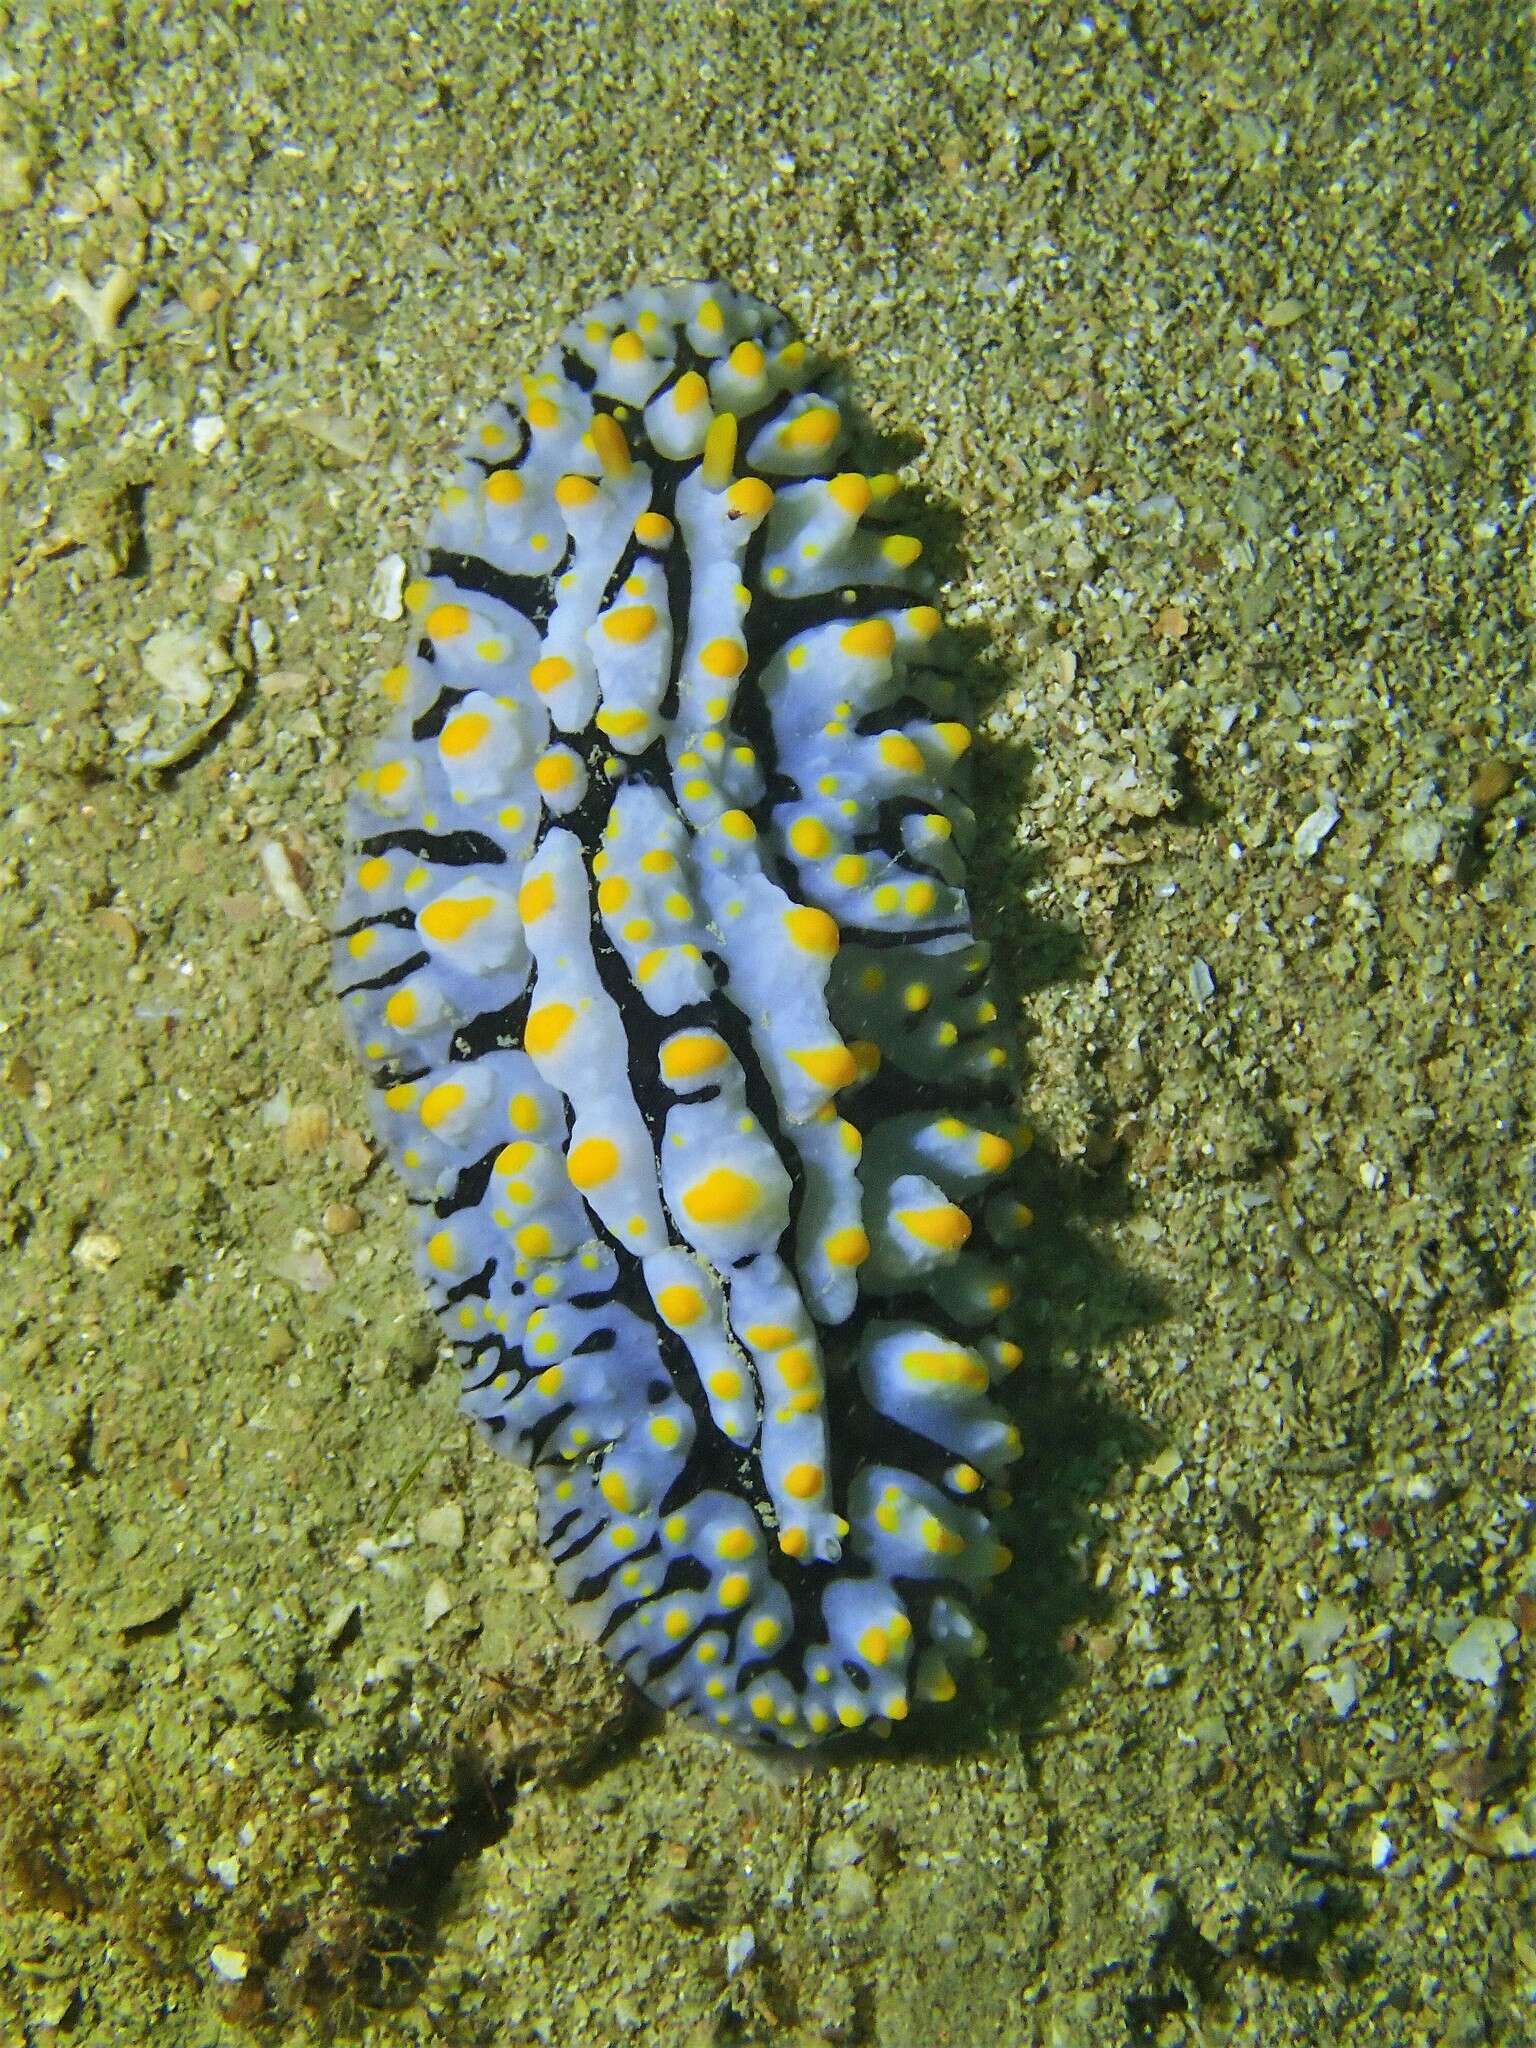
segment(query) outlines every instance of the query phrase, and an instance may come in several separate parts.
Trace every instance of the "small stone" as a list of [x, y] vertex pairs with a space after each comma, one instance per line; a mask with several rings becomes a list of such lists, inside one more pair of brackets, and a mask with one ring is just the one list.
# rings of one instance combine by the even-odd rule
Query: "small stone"
[[1309, 1664], [1321, 1661], [1344, 1633], [1349, 1624], [1349, 1612], [1338, 1603], [1327, 1599], [1319, 1603], [1313, 1614], [1297, 1624], [1294, 1633]]
[[418, 1538], [424, 1544], [443, 1548], [456, 1553], [462, 1546], [465, 1534], [465, 1518], [463, 1508], [456, 1502], [446, 1502], [422, 1514], [417, 1521]]
[[361, 1213], [352, 1203], [334, 1202], [326, 1205], [321, 1218], [322, 1229], [330, 1236], [343, 1236], [355, 1233], [361, 1226]]
[[83, 1232], [71, 1248], [71, 1257], [88, 1271], [104, 1275], [122, 1255], [123, 1246], [120, 1240], [109, 1232], [96, 1230]]
[[728, 1977], [737, 1975], [754, 1956], [756, 1948], [755, 1929], [749, 1924], [744, 1924], [727, 1937], [725, 1961]]
[[1517, 1632], [1514, 1623], [1500, 1617], [1478, 1617], [1469, 1623], [1450, 1645], [1445, 1657], [1446, 1668], [1458, 1679], [1492, 1688], [1499, 1683], [1503, 1672], [1503, 1653], [1515, 1643]]
[[429, 1629], [445, 1616], [454, 1604], [454, 1596], [444, 1580], [435, 1577], [426, 1588], [423, 1603], [423, 1627]]
[[215, 1944], [210, 1951], [209, 1960], [214, 1973], [225, 1982], [235, 1984], [242, 1983], [249, 1973], [249, 1959], [245, 1951], [225, 1944]]
[[1337, 826], [1341, 814], [1332, 796], [1323, 799], [1298, 827], [1293, 837], [1293, 848], [1298, 859], [1304, 861], [1313, 859], [1326, 839]]
[[283, 1128], [282, 1141], [284, 1152], [293, 1159], [311, 1156], [321, 1151], [329, 1140], [331, 1129], [331, 1113], [321, 1104], [301, 1104], [295, 1106]]
[[387, 623], [396, 621], [403, 615], [403, 592], [406, 574], [405, 560], [399, 553], [390, 553], [377, 564], [369, 585], [367, 600], [369, 610], [377, 618]]

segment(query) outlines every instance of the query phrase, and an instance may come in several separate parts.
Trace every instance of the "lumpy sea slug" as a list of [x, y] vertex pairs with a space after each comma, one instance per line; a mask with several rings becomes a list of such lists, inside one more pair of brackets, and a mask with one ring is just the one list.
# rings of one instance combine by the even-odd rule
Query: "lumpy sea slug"
[[535, 1477], [541, 1533], [564, 1593], [611, 1658], [654, 1700], [745, 1742], [802, 1748], [953, 1697], [956, 1669], [984, 1647], [972, 1600], [1008, 1561], [991, 1523], [1020, 1437], [991, 1394], [1022, 1354], [1007, 1332], [1014, 1250], [1030, 1217], [1017, 1191], [1014, 1078], [965, 890], [967, 727], [956, 718], [957, 668], [910, 536], [894, 522], [895, 478], [844, 467], [846, 403], [775, 310], [719, 282], [627, 290], [573, 322], [516, 397], [474, 425], [431, 523], [423, 572], [407, 591], [413, 646], [381, 679], [394, 719], [357, 786], [335, 972], [350, 1032], [375, 1081], [378, 1125], [414, 1208], [417, 1266], [464, 1366], [465, 1410]]

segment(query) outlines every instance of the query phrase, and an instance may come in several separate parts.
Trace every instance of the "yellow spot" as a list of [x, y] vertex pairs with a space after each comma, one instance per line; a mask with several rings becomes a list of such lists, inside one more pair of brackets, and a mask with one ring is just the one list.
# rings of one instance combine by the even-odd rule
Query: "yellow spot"
[[670, 1639], [677, 1640], [686, 1634], [691, 1624], [691, 1616], [687, 1607], [675, 1606], [666, 1611], [663, 1622], [664, 1631]]
[[734, 1608], [743, 1605], [750, 1596], [751, 1584], [746, 1574], [732, 1573], [724, 1576], [719, 1584], [718, 1597], [721, 1605], [727, 1608]]
[[403, 761], [392, 761], [382, 765], [378, 771], [375, 785], [379, 794], [386, 798], [398, 795], [405, 789], [409, 779], [409, 765]]
[[664, 849], [651, 849], [641, 856], [639, 865], [642, 872], [653, 874], [669, 872], [677, 866], [675, 856]]
[[753, 1215], [761, 1199], [762, 1189], [756, 1180], [727, 1167], [717, 1167], [707, 1173], [683, 1194], [683, 1207], [694, 1222], [702, 1226], [725, 1225], [746, 1221]]
[[802, 817], [794, 822], [789, 831], [789, 842], [794, 852], [807, 860], [825, 857], [833, 843], [831, 836], [823, 822], [815, 817]]
[[559, 424], [560, 418], [559, 408], [548, 398], [540, 396], [532, 399], [526, 406], [526, 416], [530, 427], [540, 431], [549, 431]]
[[885, 884], [875, 890], [872, 900], [877, 913], [888, 914], [895, 911], [899, 906], [900, 896], [899, 890], [893, 885]]
[[833, 879], [841, 887], [855, 887], [865, 880], [868, 869], [868, 863], [865, 857], [854, 854], [844, 854], [835, 861], [832, 868]]
[[462, 1084], [454, 1081], [445, 1081], [432, 1088], [422, 1100], [420, 1111], [421, 1120], [428, 1129], [438, 1129], [461, 1109], [466, 1099], [466, 1093]]
[[845, 1701], [837, 1707], [838, 1718], [842, 1726], [850, 1730], [856, 1729], [864, 1725], [868, 1718], [866, 1711], [855, 1702]]
[[520, 889], [518, 901], [519, 913], [524, 923], [533, 923], [553, 907], [556, 899], [555, 885], [552, 876], [547, 873], [541, 873], [528, 880]]
[[669, 1415], [656, 1415], [651, 1418], [648, 1427], [653, 1441], [663, 1448], [674, 1448], [681, 1439], [681, 1430], [675, 1418]]
[[552, 655], [541, 658], [532, 665], [530, 672], [530, 684], [537, 694], [548, 694], [574, 674], [573, 664], [563, 656]]
[[483, 745], [490, 732], [490, 721], [486, 714], [478, 712], [460, 712], [446, 721], [439, 739], [440, 750], [447, 758], [460, 758], [472, 754]]
[[858, 472], [845, 472], [833, 477], [827, 484], [828, 494], [842, 511], [849, 517], [856, 520], [866, 512], [871, 501], [871, 492], [868, 479]]
[[798, 1558], [806, 1552], [808, 1542], [807, 1533], [803, 1528], [791, 1525], [780, 1529], [778, 1541], [780, 1549], [789, 1557]]
[[804, 1500], [814, 1499], [820, 1494], [824, 1481], [824, 1475], [821, 1467], [813, 1463], [797, 1463], [786, 1471], [783, 1482], [786, 1491], [795, 1499]]
[[637, 1504], [627, 1481], [620, 1471], [608, 1471], [603, 1474], [599, 1482], [599, 1489], [609, 1505], [621, 1513], [632, 1513]]
[[571, 1006], [558, 1002], [551, 1002], [531, 1011], [525, 1025], [524, 1044], [527, 1051], [535, 1057], [552, 1053], [560, 1044], [575, 1021], [575, 1011]]
[[657, 614], [654, 607], [645, 602], [613, 609], [603, 616], [602, 625], [606, 637], [619, 644], [637, 644], [647, 638], [654, 630], [657, 622]]
[[623, 876], [609, 876], [600, 883], [597, 895], [599, 909], [606, 914], [615, 914], [624, 908], [631, 894], [629, 882]]
[[439, 1231], [428, 1240], [426, 1247], [428, 1261], [439, 1270], [452, 1270], [457, 1258], [455, 1241], [451, 1232]]
[[485, 479], [484, 494], [492, 505], [502, 508], [509, 507], [519, 502], [524, 496], [524, 486], [521, 478], [512, 470], [497, 470]]
[[895, 632], [889, 621], [882, 618], [872, 618], [855, 623], [844, 630], [839, 643], [843, 652], [853, 656], [876, 659], [887, 659], [895, 647]]
[[871, 1626], [863, 1631], [856, 1642], [859, 1652], [866, 1662], [877, 1667], [882, 1666], [887, 1662], [891, 1653], [891, 1640], [886, 1630], [878, 1626]]
[[738, 426], [736, 416], [729, 411], [716, 414], [706, 433], [700, 472], [705, 487], [713, 491], [724, 490], [732, 481], [736, 453]]
[[711, 1374], [708, 1381], [708, 1390], [723, 1400], [733, 1400], [742, 1390], [741, 1376], [735, 1370], [728, 1368], [721, 1368]]
[[729, 512], [757, 523], [764, 517], [774, 502], [774, 491], [761, 479], [749, 477], [737, 480], [727, 491], [726, 501]]
[[372, 950], [377, 942], [377, 934], [372, 930], [365, 930], [353, 934], [348, 941], [348, 951], [350, 956], [356, 959], [362, 959]]
[[552, 1397], [559, 1393], [564, 1385], [565, 1375], [563, 1367], [559, 1365], [552, 1365], [539, 1374], [535, 1382], [538, 1391], [546, 1397]]
[[416, 1020], [419, 1008], [415, 993], [406, 987], [392, 992], [384, 1007], [385, 1020], [394, 1030], [409, 1030]]
[[885, 735], [879, 742], [879, 753], [883, 764], [899, 773], [910, 775], [921, 775], [926, 767], [921, 751], [907, 735], [899, 733]]
[[691, 1032], [676, 1035], [664, 1044], [661, 1054], [661, 1072], [667, 1080], [691, 1078], [711, 1072], [724, 1063], [728, 1056], [728, 1048], [717, 1035], [706, 1032]]
[[1013, 1146], [1007, 1139], [990, 1132], [978, 1133], [976, 1148], [977, 1165], [984, 1171], [991, 1173], [1004, 1171], [1012, 1162], [1015, 1155]]
[[941, 615], [936, 608], [930, 605], [911, 607], [906, 614], [906, 623], [913, 633], [923, 639], [930, 638], [939, 631], [942, 623]]
[[853, 1053], [846, 1046], [836, 1045], [802, 1051], [791, 1051], [790, 1056], [816, 1084], [830, 1091], [850, 1085], [858, 1076], [858, 1066]]
[[718, 821], [719, 828], [729, 837], [740, 842], [747, 842], [755, 839], [757, 835], [755, 823], [747, 813], [739, 809], [731, 809], [722, 813]]
[[677, 1329], [689, 1327], [706, 1313], [706, 1301], [698, 1289], [685, 1283], [675, 1283], [658, 1290], [657, 1306], [670, 1327]]
[[730, 369], [744, 378], [756, 378], [763, 375], [766, 365], [766, 359], [760, 346], [753, 341], [743, 340], [733, 348], [728, 359]]
[[402, 664], [396, 664], [384, 672], [379, 679], [379, 690], [390, 702], [397, 705], [403, 701], [408, 691], [410, 678], [408, 668]]
[[679, 921], [690, 919], [693, 915], [694, 907], [691, 901], [679, 891], [670, 891], [663, 901], [663, 909], [668, 916]]
[[699, 655], [700, 666], [710, 675], [722, 679], [729, 679], [740, 675], [746, 664], [747, 656], [745, 646], [738, 640], [727, 637], [718, 637], [705, 644]]
[[554, 1241], [547, 1226], [541, 1223], [528, 1223], [515, 1232], [514, 1242], [519, 1253], [524, 1257], [533, 1258], [547, 1256]]
[[611, 356], [618, 363], [628, 365], [643, 362], [646, 358], [646, 349], [640, 336], [626, 329], [615, 336], [611, 345]]
[[632, 462], [629, 446], [623, 430], [611, 414], [598, 413], [594, 418], [588, 434], [607, 480], [616, 482], [625, 480], [631, 472]]
[[700, 304], [695, 314], [695, 320], [702, 331], [713, 336], [719, 335], [723, 328], [723, 315], [718, 303], [711, 297], [706, 297]]
[[936, 891], [932, 883], [924, 881], [910, 883], [905, 891], [904, 908], [910, 915], [927, 915], [933, 910], [936, 900]]
[[827, 449], [837, 437], [840, 421], [838, 411], [830, 406], [813, 404], [782, 424], [778, 431], [779, 442], [784, 449], [806, 453], [815, 453]]
[[691, 412], [708, 402], [708, 387], [704, 378], [696, 371], [687, 371], [677, 382], [673, 388], [672, 399], [675, 410], [682, 415]]
[[903, 993], [903, 1003], [906, 1010], [911, 1013], [919, 1013], [928, 1006], [932, 996], [932, 990], [926, 983], [914, 982], [907, 985]]
[[852, 1226], [829, 1234], [824, 1241], [824, 1251], [830, 1263], [837, 1266], [856, 1267], [868, 1258], [871, 1248], [868, 1236], [862, 1228]]
[[957, 1531], [945, 1525], [934, 1515], [924, 1514], [919, 1525], [919, 1533], [925, 1548], [937, 1555], [955, 1555], [963, 1552], [966, 1546], [965, 1538]]
[[582, 1140], [571, 1148], [567, 1161], [567, 1173], [573, 1185], [583, 1191], [599, 1186], [611, 1178], [618, 1169], [619, 1155], [617, 1147], [611, 1140], [599, 1136]]
[[951, 1386], [977, 1392], [985, 1391], [989, 1383], [986, 1367], [979, 1355], [966, 1348], [956, 1346], [939, 1349], [912, 1347], [902, 1353], [902, 1367], [909, 1378], [929, 1384]]
[[670, 541], [674, 530], [672, 522], [664, 515], [653, 511], [646, 511], [637, 518], [634, 529], [636, 537], [642, 544], [651, 547], [663, 547]]
[[840, 947], [840, 933], [836, 920], [825, 911], [814, 907], [796, 907], [784, 913], [784, 924], [793, 943], [802, 950], [820, 957], [829, 959], [835, 956]]
[[592, 502], [599, 494], [597, 485], [588, 477], [576, 474], [568, 474], [559, 478], [554, 489], [555, 500], [563, 509], [570, 510], [582, 507]]
[[963, 1246], [971, 1234], [971, 1220], [964, 1210], [952, 1204], [942, 1204], [924, 1208], [900, 1209], [894, 1212], [895, 1219], [911, 1234], [925, 1244], [938, 1249], [953, 1250]]
[[923, 548], [921, 540], [914, 536], [903, 534], [889, 534], [881, 542], [881, 553], [888, 562], [899, 568], [909, 568], [921, 555]]
[[782, 1631], [778, 1621], [768, 1616], [763, 1616], [754, 1622], [751, 1631], [752, 1640], [757, 1647], [766, 1649], [774, 1646], [779, 1639]]
[[783, 1351], [775, 1361], [776, 1369], [786, 1385], [795, 1388], [802, 1388], [812, 1385], [817, 1377], [815, 1362], [809, 1351], [802, 1346], [792, 1346]]
[[540, 757], [534, 767], [534, 780], [539, 789], [546, 795], [557, 795], [569, 789], [576, 779], [577, 764], [568, 752], [553, 749]]
[[509, 1117], [515, 1128], [525, 1131], [537, 1130], [540, 1120], [540, 1113], [536, 1098], [525, 1092], [520, 1092], [513, 1097], [509, 1107]]
[[468, 610], [463, 605], [449, 602], [436, 606], [424, 621], [424, 631], [434, 640], [447, 640], [461, 636], [468, 630], [470, 622]]
[[639, 708], [624, 708], [612, 709], [604, 708], [597, 713], [594, 722], [599, 730], [610, 737], [618, 739], [632, 736], [644, 730], [649, 723], [648, 714]]
[[956, 759], [971, 746], [973, 736], [971, 730], [961, 722], [947, 721], [936, 724], [932, 729], [934, 735]]

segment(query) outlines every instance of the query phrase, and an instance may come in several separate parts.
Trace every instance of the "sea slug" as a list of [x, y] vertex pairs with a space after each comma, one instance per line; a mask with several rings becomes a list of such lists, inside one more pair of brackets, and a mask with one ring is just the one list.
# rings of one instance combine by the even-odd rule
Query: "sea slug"
[[893, 524], [894, 477], [840, 466], [850, 436], [844, 398], [774, 309], [719, 282], [627, 290], [574, 322], [516, 397], [476, 422], [431, 524], [423, 573], [407, 590], [414, 647], [381, 681], [395, 718], [359, 783], [349, 822], [355, 851], [337, 921], [336, 977], [352, 1036], [372, 1073], [382, 1138], [415, 1207], [418, 1267], [465, 1368], [465, 1410], [536, 1478], [541, 1532], [564, 1592], [609, 1655], [654, 1700], [748, 1743], [802, 1747], [857, 1728], [878, 1732], [956, 1691], [954, 1668], [984, 1647], [971, 1602], [1008, 1561], [992, 1525], [1020, 1436], [990, 1393], [1022, 1356], [1008, 1329], [1013, 1250], [1031, 1219], [1013, 1173], [1021, 1142], [1011, 1065], [965, 891], [967, 727], [957, 719], [957, 668], [911, 537]]

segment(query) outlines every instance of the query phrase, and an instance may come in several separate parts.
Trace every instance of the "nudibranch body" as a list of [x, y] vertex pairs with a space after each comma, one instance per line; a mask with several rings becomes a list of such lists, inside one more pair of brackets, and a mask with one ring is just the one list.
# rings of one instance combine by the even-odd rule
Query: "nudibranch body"
[[894, 478], [839, 466], [849, 433], [842, 397], [771, 307], [716, 283], [627, 290], [573, 323], [510, 407], [494, 406], [472, 429], [428, 533], [425, 570], [407, 592], [414, 646], [382, 679], [396, 716], [357, 792], [335, 970], [351, 1033], [376, 1082], [379, 1127], [414, 1206], [419, 1271], [464, 1363], [466, 1411], [537, 1480], [540, 1527], [561, 1587], [610, 1656], [653, 1699], [744, 1741], [800, 1747], [952, 1697], [955, 1670], [984, 1646], [972, 1601], [1008, 1560], [992, 1524], [1020, 1438], [991, 1391], [1021, 1358], [1008, 1326], [1016, 1245], [1030, 1219], [1012, 1171], [1020, 1146], [1011, 1063], [965, 891], [967, 745], [953, 659], [918, 565], [920, 543], [893, 523]]

